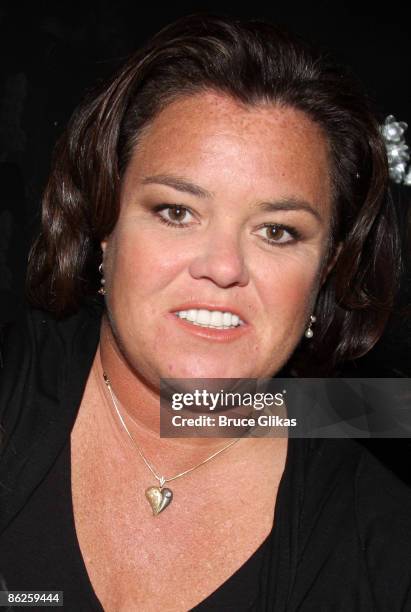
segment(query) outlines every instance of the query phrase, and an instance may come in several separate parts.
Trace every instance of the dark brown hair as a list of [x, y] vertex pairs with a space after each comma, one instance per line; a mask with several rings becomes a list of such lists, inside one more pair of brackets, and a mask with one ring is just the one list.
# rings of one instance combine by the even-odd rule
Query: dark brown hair
[[[321, 126], [328, 140], [333, 191], [333, 217], [329, 256], [338, 242], [344, 243], [335, 266], [321, 290], [317, 301], [315, 335], [310, 342], [303, 341], [295, 354], [303, 372], [303, 364], [316, 363], [316, 372], [332, 370], [336, 364], [365, 354], [380, 337], [392, 307], [400, 271], [400, 254], [397, 223], [388, 188], [387, 159], [377, 120], [361, 87], [351, 74], [293, 34], [268, 23], [253, 21], [242, 22], [213, 16], [195, 15], [183, 18], [165, 28], [127, 62], [108, 84], [91, 94], [75, 112], [65, 133], [56, 146], [52, 171], [44, 194], [41, 231], [32, 248], [29, 259], [28, 293], [31, 304], [47, 309], [60, 317], [78, 309], [85, 297], [96, 292], [99, 281], [97, 269], [101, 258], [100, 241], [114, 229], [119, 210], [119, 190], [123, 174], [141, 132], [169, 102], [179, 97], [210, 89], [223, 92], [246, 105], [269, 103], [291, 106], [304, 112]], [[316, 356], [307, 359], [307, 350]]]

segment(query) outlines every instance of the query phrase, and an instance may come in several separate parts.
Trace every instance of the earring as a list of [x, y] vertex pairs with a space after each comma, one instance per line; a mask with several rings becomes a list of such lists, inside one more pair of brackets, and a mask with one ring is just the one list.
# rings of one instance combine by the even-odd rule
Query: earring
[[101, 276], [101, 286], [98, 291], [99, 294], [102, 295], [106, 295], [106, 291], [104, 285], [105, 285], [105, 281], [103, 267], [103, 263], [101, 262], [98, 269]]
[[308, 327], [305, 331], [304, 336], [309, 339], [313, 337], [314, 333], [312, 329], [312, 325], [316, 322], [316, 317], [313, 315], [310, 316], [310, 321]]

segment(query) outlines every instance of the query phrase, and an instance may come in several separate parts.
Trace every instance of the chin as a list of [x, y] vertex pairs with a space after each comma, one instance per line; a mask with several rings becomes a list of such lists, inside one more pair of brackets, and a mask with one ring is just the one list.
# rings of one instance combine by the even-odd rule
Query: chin
[[185, 378], [189, 379], [202, 378], [238, 378], [247, 377], [251, 374], [240, 371], [240, 366], [237, 368], [231, 364], [228, 367], [220, 363], [205, 364], [193, 362], [190, 366], [187, 361], [183, 364], [176, 363], [168, 367], [168, 376], [161, 376], [164, 378]]

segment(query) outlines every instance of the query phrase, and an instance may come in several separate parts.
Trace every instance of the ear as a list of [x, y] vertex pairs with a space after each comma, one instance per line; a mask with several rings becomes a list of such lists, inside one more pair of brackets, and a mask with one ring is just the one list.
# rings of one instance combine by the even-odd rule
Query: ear
[[322, 273], [321, 277], [320, 286], [322, 286], [326, 280], [329, 274], [333, 268], [338, 258], [343, 246], [343, 242], [339, 242], [335, 248], [333, 256], [331, 257], [326, 266], [323, 270]]
[[103, 239], [100, 243], [101, 248], [103, 253], [103, 257], [104, 256], [106, 248], [107, 248], [107, 238]]

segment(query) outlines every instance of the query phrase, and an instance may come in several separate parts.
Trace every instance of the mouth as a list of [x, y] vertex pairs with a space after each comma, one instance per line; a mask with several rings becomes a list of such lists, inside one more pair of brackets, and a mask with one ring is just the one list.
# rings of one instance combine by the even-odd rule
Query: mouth
[[170, 312], [168, 316], [172, 317], [181, 327], [195, 335], [211, 341], [228, 341], [237, 339], [250, 329], [250, 326], [238, 311], [229, 307], [215, 306], [200, 304], [185, 304]]
[[235, 312], [230, 309], [198, 308], [182, 308], [173, 312], [174, 315], [190, 324], [204, 328], [221, 330], [234, 329], [246, 325], [245, 321]]

